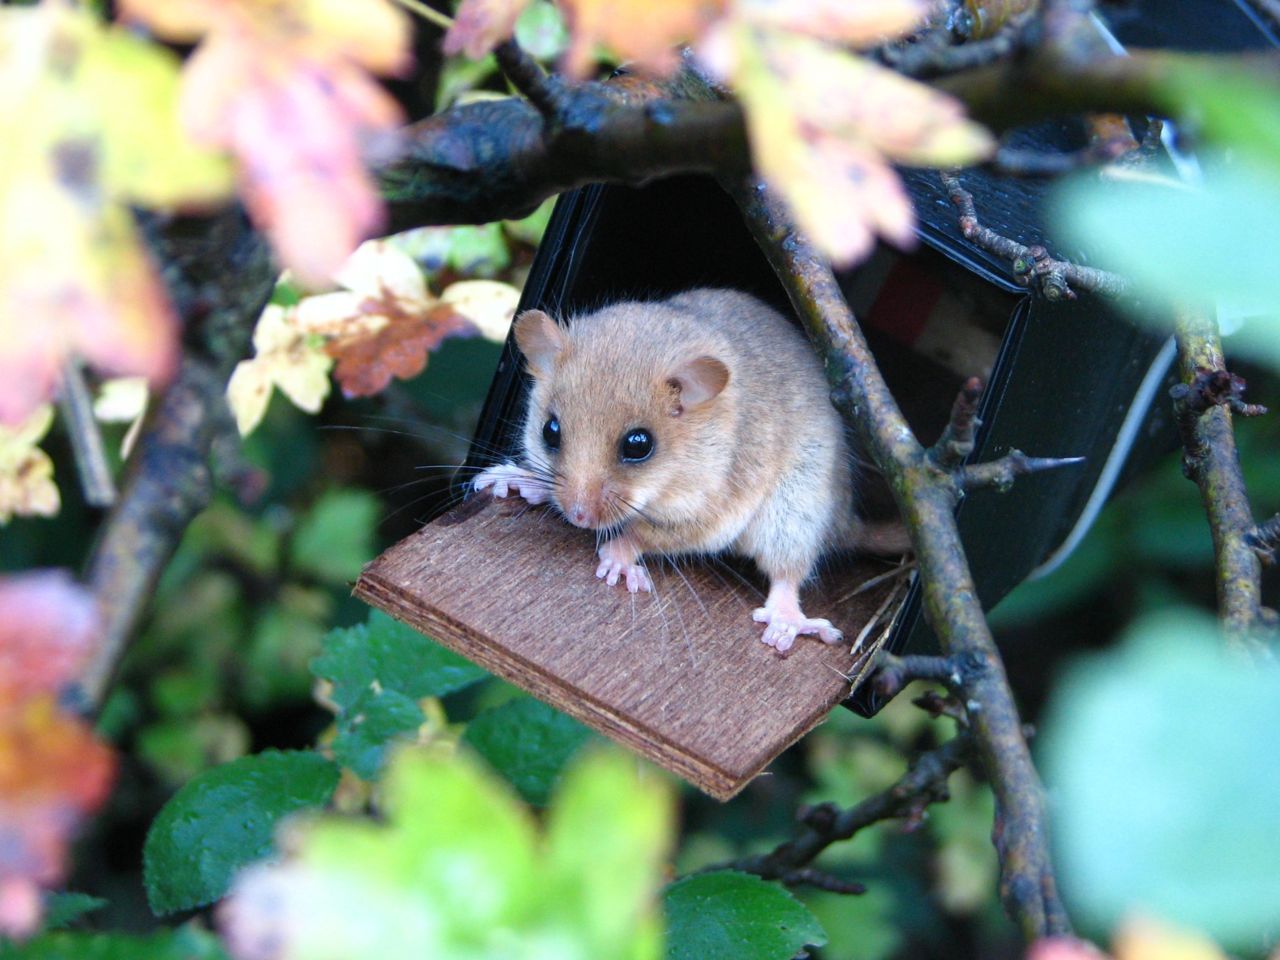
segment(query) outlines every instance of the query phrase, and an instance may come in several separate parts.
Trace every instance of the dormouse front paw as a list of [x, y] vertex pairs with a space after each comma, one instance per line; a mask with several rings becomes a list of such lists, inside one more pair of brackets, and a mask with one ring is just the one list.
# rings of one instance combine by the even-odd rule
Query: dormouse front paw
[[496, 498], [506, 498], [513, 492], [520, 496], [530, 504], [542, 504], [550, 498], [550, 485], [547, 480], [535, 475], [511, 462], [507, 462], [488, 468], [472, 480], [473, 489], [479, 491], [492, 487], [492, 495]]
[[647, 570], [640, 561], [640, 554], [623, 538], [607, 541], [600, 549], [598, 553], [600, 561], [595, 574], [598, 579], [603, 579], [611, 587], [624, 579], [629, 593], [652, 592], [652, 582]]

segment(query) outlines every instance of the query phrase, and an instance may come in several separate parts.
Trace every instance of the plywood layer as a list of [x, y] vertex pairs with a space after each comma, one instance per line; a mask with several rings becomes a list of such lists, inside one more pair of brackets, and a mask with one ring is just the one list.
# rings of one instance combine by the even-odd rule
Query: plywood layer
[[[749, 613], [762, 599], [759, 579], [744, 569], [706, 560], [651, 566], [655, 593], [633, 595], [595, 580], [594, 535], [572, 528], [548, 511], [501, 503], [476, 512], [470, 504], [408, 537], [367, 565], [356, 586], [356, 595], [723, 800], [737, 792], [779, 754], [822, 719], [863, 673], [869, 656], [802, 637], [785, 660], [761, 643]], [[852, 639], [881, 604], [889, 584], [849, 596], [859, 583], [885, 572], [885, 562], [869, 560], [828, 572], [822, 583], [803, 594], [808, 615], [829, 617]]]

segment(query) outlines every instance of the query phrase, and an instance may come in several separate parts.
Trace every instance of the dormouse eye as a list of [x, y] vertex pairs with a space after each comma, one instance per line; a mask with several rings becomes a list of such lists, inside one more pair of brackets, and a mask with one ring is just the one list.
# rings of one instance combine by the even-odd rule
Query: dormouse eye
[[637, 428], [627, 432], [622, 438], [620, 444], [620, 458], [623, 462], [636, 463], [648, 459], [653, 453], [655, 446], [654, 439], [648, 430], [641, 428]]
[[542, 432], [544, 443], [549, 450], [559, 450], [561, 442], [561, 431], [559, 422], [557, 418], [552, 416], [545, 422]]

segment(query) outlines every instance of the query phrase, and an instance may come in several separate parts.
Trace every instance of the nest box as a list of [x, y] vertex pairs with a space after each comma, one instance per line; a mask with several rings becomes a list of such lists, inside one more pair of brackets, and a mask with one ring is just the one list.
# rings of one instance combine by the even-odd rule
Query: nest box
[[[804, 593], [805, 608], [862, 640], [855, 653], [802, 637], [786, 660], [762, 644], [750, 617], [765, 584], [748, 564], [691, 563], [657, 568], [653, 594], [632, 595], [594, 579], [594, 534], [572, 528], [548, 509], [493, 505], [478, 511], [464, 506], [429, 523], [368, 565], [355, 588], [358, 596], [723, 800], [732, 796], [841, 701], [866, 714], [879, 706], [859, 685], [878, 648], [924, 647], [931, 642], [912, 575], [880, 559], [855, 559], [829, 571]], [[1164, 387], [1173, 345], [1128, 324], [1097, 298], [1053, 302], [1027, 294], [1006, 263], [965, 242], [936, 173], [908, 170], [904, 175], [919, 216], [919, 248], [909, 255], [884, 247], [840, 280], [899, 404], [924, 443], [937, 438], [961, 382], [975, 374], [985, 379], [974, 462], [992, 460], [1015, 448], [1034, 456], [1085, 456], [1085, 463], [1022, 478], [1007, 493], [977, 490], [958, 506], [958, 522], [981, 600], [989, 608], [1025, 577], [1053, 566], [1074, 547], [1135, 456], [1170, 443]], [[540, 308], [560, 318], [620, 299], [654, 299], [699, 286], [739, 287], [790, 313], [783, 291], [726, 194], [707, 177], [676, 177], [638, 189], [595, 185], [561, 196], [524, 288], [520, 309]], [[1115, 28], [1129, 42], [1222, 49], [1269, 42], [1233, 3], [1197, 0], [1152, 11], [1134, 8]], [[968, 170], [961, 175], [984, 225], [1026, 245], [1043, 241], [1045, 184]], [[467, 464], [486, 467], [499, 451], [515, 452], [527, 380], [512, 340], [502, 352]], [[1024, 134], [1017, 146], [1061, 151], [1080, 144], [1081, 130], [1059, 124]], [[865, 511], [883, 509], [872, 494]]]

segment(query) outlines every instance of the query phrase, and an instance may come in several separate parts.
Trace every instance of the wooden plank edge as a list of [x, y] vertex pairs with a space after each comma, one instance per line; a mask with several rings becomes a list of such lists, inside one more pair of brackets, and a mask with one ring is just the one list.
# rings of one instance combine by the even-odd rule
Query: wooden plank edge
[[[738, 794], [774, 757], [766, 756], [746, 774], [734, 774], [684, 749], [680, 745], [633, 724], [606, 705], [577, 688], [562, 682], [552, 682], [545, 670], [451, 618], [407, 595], [375, 574], [376, 561], [361, 574], [353, 590], [355, 596], [395, 618], [407, 622], [436, 641], [529, 692], [603, 734], [626, 745], [663, 768], [669, 769], [717, 800], [725, 801]], [[806, 723], [800, 735], [812, 728], [832, 708], [827, 706]], [[466, 644], [454, 637], [466, 637]]]

